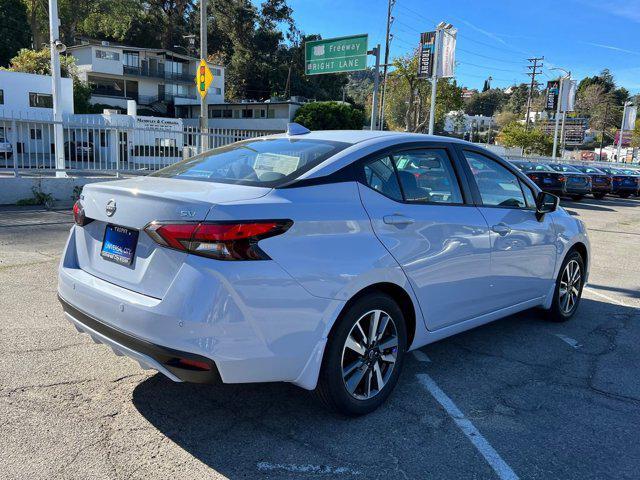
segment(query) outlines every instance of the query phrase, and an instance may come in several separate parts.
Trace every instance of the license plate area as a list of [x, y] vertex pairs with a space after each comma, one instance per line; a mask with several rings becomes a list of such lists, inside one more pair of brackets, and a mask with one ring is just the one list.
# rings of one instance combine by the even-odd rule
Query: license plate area
[[104, 237], [100, 256], [106, 260], [126, 266], [130, 266], [132, 264], [138, 240], [139, 231], [115, 225], [108, 224], [105, 229]]

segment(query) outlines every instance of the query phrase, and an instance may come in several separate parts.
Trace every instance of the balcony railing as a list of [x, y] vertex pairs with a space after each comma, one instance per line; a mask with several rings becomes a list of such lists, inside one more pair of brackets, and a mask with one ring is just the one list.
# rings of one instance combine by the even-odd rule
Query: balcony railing
[[155, 69], [151, 69], [147, 67], [135, 67], [124, 65], [123, 71], [125, 75], [139, 76], [184, 82], [188, 82], [190, 83], [194, 82], [194, 74], [186, 73], [177, 73], [164, 71], [164, 67]]
[[196, 99], [197, 97], [196, 95], [180, 94], [174, 94], [166, 93], [162, 95], [152, 96], [138, 96], [138, 103], [142, 105], [150, 105], [154, 103], [159, 102], [174, 103], [175, 98], [179, 98]]

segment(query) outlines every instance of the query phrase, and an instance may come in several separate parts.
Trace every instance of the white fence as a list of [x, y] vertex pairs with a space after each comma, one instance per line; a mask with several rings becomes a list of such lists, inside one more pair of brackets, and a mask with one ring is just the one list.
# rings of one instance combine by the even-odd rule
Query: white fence
[[[211, 129], [205, 133], [194, 127], [184, 127], [180, 119], [157, 119], [166, 120], [141, 125], [134, 117], [103, 115], [73, 115], [61, 121], [64, 140], [65, 171], [70, 173], [137, 174], [146, 174], [195, 155], [203, 150], [203, 139], [207, 139], [208, 148], [215, 148], [249, 138], [278, 133], [273, 131], [229, 129]], [[54, 136], [54, 120], [10, 117], [0, 115], [0, 173], [8, 172], [18, 176], [22, 174], [42, 174], [56, 171]]]

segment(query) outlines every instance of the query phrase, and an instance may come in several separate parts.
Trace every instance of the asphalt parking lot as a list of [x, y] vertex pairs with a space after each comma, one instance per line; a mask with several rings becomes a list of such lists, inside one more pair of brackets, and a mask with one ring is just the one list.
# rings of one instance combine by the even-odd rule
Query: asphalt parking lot
[[578, 315], [568, 324], [545, 323], [539, 311], [528, 311], [425, 347], [410, 357], [395, 393], [382, 409], [364, 418], [348, 419], [326, 413], [305, 391], [286, 384], [204, 386], [172, 383], [161, 375], [142, 370], [131, 360], [116, 356], [105, 346], [94, 344], [65, 321], [56, 298], [56, 266], [73, 217], [67, 212], [5, 207], [0, 214], [0, 479], [102, 478], [187, 479], [292, 478], [585, 479], [640, 478], [640, 257], [640, 199], [585, 199], [579, 203], [562, 202], [569, 211], [586, 222], [592, 243], [592, 273]]

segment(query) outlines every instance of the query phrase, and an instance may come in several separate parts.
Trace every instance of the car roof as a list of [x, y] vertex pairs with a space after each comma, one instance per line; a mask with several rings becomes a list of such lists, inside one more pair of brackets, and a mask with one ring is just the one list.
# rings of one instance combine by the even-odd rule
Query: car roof
[[295, 135], [288, 135], [285, 133], [271, 135], [265, 138], [294, 138], [333, 141], [347, 143], [352, 145], [369, 140], [376, 139], [390, 139], [395, 138], [405, 140], [441, 142], [458, 143], [470, 143], [459, 139], [449, 137], [416, 133], [387, 131], [369, 130], [319, 130], [307, 133]]

